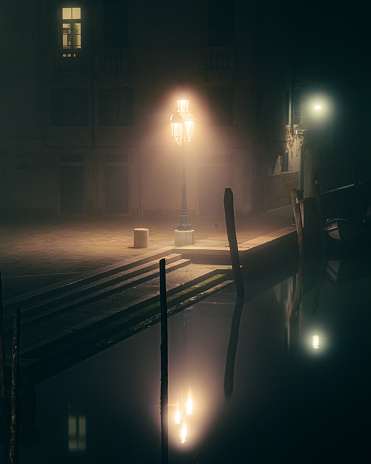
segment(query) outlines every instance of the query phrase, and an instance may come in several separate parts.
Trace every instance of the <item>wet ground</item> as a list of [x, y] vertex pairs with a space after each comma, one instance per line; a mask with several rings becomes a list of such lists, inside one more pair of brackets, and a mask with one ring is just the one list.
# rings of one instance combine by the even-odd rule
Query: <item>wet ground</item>
[[[305, 267], [302, 274], [288, 275], [284, 273], [245, 282], [247, 294], [242, 306], [237, 305], [234, 285], [169, 318], [169, 463], [223, 463], [230, 462], [273, 463], [284, 462], [293, 463], [368, 462], [370, 455], [370, 386], [371, 270], [363, 258], [349, 261], [333, 260], [323, 267], [321, 263]], [[160, 396], [160, 325], [157, 324], [54, 376], [36, 386], [36, 414], [32, 413], [32, 394], [22, 437], [21, 464], [68, 463], [161, 463]]]

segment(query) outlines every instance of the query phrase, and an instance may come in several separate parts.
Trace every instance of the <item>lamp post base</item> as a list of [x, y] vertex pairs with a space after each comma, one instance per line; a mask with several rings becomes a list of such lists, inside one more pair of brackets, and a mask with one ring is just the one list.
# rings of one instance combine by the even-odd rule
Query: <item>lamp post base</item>
[[175, 230], [174, 233], [174, 240], [175, 246], [179, 246], [192, 245], [194, 244], [194, 230]]

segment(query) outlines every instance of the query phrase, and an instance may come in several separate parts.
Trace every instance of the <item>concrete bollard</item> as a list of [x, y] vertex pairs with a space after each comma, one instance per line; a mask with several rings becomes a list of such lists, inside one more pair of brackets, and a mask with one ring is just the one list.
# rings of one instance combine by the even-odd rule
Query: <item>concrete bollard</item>
[[134, 248], [147, 248], [149, 245], [149, 229], [143, 228], [135, 228], [134, 231]]

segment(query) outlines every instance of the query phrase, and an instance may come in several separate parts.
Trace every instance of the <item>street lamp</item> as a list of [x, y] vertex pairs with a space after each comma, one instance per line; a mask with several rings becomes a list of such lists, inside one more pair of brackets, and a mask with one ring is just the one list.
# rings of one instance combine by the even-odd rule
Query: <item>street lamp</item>
[[175, 112], [171, 114], [170, 121], [172, 135], [177, 146], [182, 149], [182, 179], [181, 202], [181, 214], [179, 223], [175, 231], [175, 245], [179, 246], [193, 244], [194, 242], [193, 230], [191, 225], [188, 220], [186, 197], [186, 179], [185, 156], [185, 146], [189, 144], [193, 135], [194, 129], [194, 117], [189, 111], [189, 100], [177, 100], [177, 107]]

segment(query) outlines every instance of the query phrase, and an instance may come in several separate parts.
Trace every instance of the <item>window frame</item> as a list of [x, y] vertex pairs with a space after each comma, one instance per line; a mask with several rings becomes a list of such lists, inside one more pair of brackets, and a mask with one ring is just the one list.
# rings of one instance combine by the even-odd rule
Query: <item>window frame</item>
[[[63, 54], [63, 57], [76, 57], [80, 52], [82, 48], [82, 31], [83, 13], [83, 9], [81, 5], [71, 4], [60, 6], [59, 11], [59, 19], [58, 23], [59, 35], [59, 40], [60, 48]], [[64, 45], [65, 29], [69, 28], [64, 26], [69, 24], [70, 28], [71, 42], [69, 47]], [[73, 18], [73, 9], [79, 9], [80, 11], [79, 18]], [[71, 10], [71, 18], [64, 18], [64, 11], [69, 9]], [[73, 30], [76, 25], [80, 25], [79, 33], [74, 32]], [[79, 43], [75, 38], [79, 37]]]

